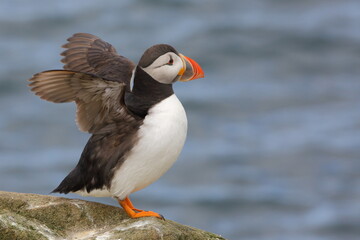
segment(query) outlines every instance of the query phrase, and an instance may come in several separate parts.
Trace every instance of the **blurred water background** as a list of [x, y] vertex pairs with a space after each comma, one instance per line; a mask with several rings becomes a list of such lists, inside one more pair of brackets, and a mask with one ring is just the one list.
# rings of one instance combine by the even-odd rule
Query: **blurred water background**
[[[156, 43], [169, 43], [201, 64], [206, 74], [206, 79], [176, 84], [175, 90], [187, 111], [189, 122], [188, 138], [180, 158], [171, 170], [157, 182], [131, 197], [138, 208], [154, 210], [163, 214], [169, 219], [217, 233], [229, 239], [268, 240], [276, 239], [347, 240], [360, 240], [360, 2], [356, 0], [315, 0], [311, 1], [277, 0], [200, 0], [196, 1], [184, 0], [127, 1], [73, 0], [52, 1], [40, 0], [1, 0], [0, 5], [0, 190], [49, 194], [76, 164], [89, 135], [78, 130], [75, 124], [75, 104], [54, 104], [43, 101], [28, 91], [27, 81], [34, 73], [50, 69], [60, 69], [60, 47], [74, 32], [88, 32], [97, 35], [114, 45], [120, 53], [136, 62], [146, 48]], [[108, 198], [85, 198], [91, 200], [116, 205], [115, 200]], [[76, 194], [66, 197], [79, 198]]]

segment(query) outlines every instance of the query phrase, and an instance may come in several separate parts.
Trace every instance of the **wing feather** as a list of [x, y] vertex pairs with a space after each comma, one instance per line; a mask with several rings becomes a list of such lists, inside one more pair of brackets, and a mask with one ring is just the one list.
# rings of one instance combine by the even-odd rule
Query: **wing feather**
[[62, 46], [67, 49], [60, 54], [64, 57], [61, 61], [64, 63], [64, 69], [67, 70], [83, 72], [95, 74], [95, 75], [105, 79], [122, 82], [129, 85], [133, 69], [135, 68], [135, 64], [128, 59], [118, 54], [112, 45], [91, 34], [85, 33], [77, 33], [67, 39], [69, 41]]
[[65, 70], [52, 70], [35, 74], [29, 81], [31, 82], [29, 85], [32, 91], [41, 98], [53, 102], [58, 103], [75, 101], [77, 105], [76, 121], [79, 129], [86, 132], [95, 133], [107, 125], [124, 120], [128, 121], [134, 118], [129, 114], [123, 103], [123, 98], [126, 85], [121, 82], [106, 80], [92, 74]]

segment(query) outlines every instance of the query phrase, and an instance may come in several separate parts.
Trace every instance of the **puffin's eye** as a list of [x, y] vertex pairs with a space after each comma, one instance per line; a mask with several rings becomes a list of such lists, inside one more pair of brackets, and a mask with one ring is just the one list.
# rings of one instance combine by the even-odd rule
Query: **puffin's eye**
[[173, 65], [174, 60], [173, 59], [171, 56], [170, 59], [167, 64], [169, 65]]

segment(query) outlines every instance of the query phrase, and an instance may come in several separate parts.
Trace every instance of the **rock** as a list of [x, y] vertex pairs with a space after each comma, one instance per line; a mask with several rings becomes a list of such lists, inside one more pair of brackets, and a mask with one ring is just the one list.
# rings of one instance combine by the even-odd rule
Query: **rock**
[[165, 221], [151, 217], [136, 219], [130, 219], [121, 208], [97, 203], [74, 199], [69, 199], [51, 196], [32, 194], [6, 192], [0, 191], [0, 240], [27, 240], [58, 239], [91, 239], [95, 240], [130, 239], [194, 239], [224, 239], [221, 236], [187, 226], [168, 220]]

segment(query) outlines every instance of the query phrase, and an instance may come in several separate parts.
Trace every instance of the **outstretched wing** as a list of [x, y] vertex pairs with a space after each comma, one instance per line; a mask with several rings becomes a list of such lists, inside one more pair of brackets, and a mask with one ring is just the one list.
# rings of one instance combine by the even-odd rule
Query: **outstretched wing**
[[64, 69], [74, 71], [90, 73], [105, 79], [122, 82], [129, 86], [129, 84], [135, 64], [128, 59], [118, 54], [112, 45], [91, 34], [85, 33], [77, 33], [67, 39], [69, 41], [62, 46], [67, 49], [61, 55], [65, 57], [61, 60], [64, 64]]
[[125, 89], [125, 83], [103, 79], [92, 74], [65, 70], [52, 70], [35, 74], [29, 81], [32, 81], [29, 85], [32, 91], [41, 98], [52, 102], [59, 103], [75, 101], [77, 105], [77, 110], [76, 121], [80, 130], [91, 133], [99, 133], [99, 131], [111, 130], [117, 122], [130, 122], [135, 121], [134, 117], [128, 112], [123, 102], [123, 98]]

